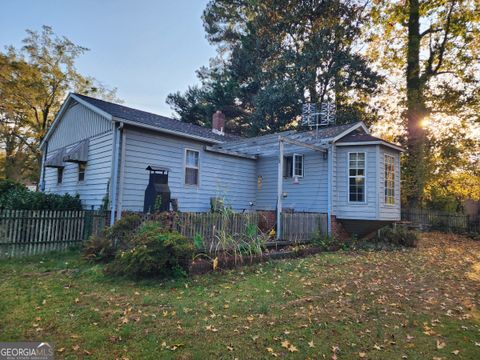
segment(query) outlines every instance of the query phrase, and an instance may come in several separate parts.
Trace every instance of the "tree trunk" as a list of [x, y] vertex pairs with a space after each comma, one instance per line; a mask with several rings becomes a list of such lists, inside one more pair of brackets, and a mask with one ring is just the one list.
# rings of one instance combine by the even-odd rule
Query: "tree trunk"
[[408, 205], [412, 207], [416, 207], [420, 206], [423, 195], [426, 177], [425, 160], [425, 132], [422, 127], [421, 121], [427, 114], [423, 92], [424, 84], [422, 83], [420, 71], [420, 44], [421, 40], [420, 27], [419, 0], [409, 0], [408, 38], [407, 59], [407, 68], [406, 72], [407, 82], [407, 122], [408, 140], [407, 151], [406, 176], [408, 184], [406, 191]]

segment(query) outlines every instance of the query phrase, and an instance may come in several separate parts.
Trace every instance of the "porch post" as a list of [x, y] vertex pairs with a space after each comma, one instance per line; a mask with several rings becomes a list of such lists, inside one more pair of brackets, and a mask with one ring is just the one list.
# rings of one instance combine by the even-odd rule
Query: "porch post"
[[327, 198], [327, 229], [328, 235], [332, 235], [332, 221], [331, 216], [332, 218], [333, 195], [333, 168], [334, 146], [333, 142], [330, 146], [328, 153], [328, 162], [327, 167], [328, 165]]
[[277, 186], [277, 228], [276, 237], [278, 241], [281, 237], [281, 230], [282, 226], [281, 221], [282, 205], [283, 183], [283, 168], [284, 148], [284, 144], [283, 139], [279, 136], [279, 158], [278, 163]]

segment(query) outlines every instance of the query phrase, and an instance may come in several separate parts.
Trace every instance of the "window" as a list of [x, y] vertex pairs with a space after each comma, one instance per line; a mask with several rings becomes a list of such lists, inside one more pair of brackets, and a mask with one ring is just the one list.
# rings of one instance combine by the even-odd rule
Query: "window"
[[185, 185], [197, 185], [198, 187], [199, 181], [199, 152], [194, 150], [190, 150], [186, 149], [185, 158]]
[[283, 177], [286, 178], [290, 178], [295, 176], [298, 177], [303, 177], [304, 171], [304, 166], [303, 155], [295, 154], [287, 156], [284, 156]]
[[303, 155], [294, 154], [293, 159], [294, 157], [294, 176], [303, 177], [303, 167], [304, 169], [303, 160]]
[[385, 204], [391, 205], [395, 205], [395, 158], [391, 155], [385, 154], [384, 159], [384, 174], [385, 200]]
[[349, 202], [365, 202], [365, 153], [358, 152], [356, 153], [349, 153]]
[[84, 181], [85, 179], [86, 164], [84, 163], [79, 163], [78, 166], [78, 181]]
[[58, 168], [57, 169], [57, 184], [61, 184], [63, 180], [63, 174], [64, 168], [60, 167]]

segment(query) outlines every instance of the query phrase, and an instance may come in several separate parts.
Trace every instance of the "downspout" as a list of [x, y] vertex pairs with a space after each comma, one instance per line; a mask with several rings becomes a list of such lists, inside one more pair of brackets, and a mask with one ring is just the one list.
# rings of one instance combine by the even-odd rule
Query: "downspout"
[[45, 190], [45, 163], [47, 158], [48, 146], [48, 141], [46, 141], [45, 144], [45, 150], [43, 154], [41, 169], [40, 175], [40, 179], [39, 190], [42, 192], [46, 191]]
[[283, 188], [283, 161], [284, 147], [284, 143], [281, 137], [279, 137], [279, 156], [278, 163], [277, 186], [277, 200], [276, 219], [277, 227], [276, 238], [277, 240], [281, 239], [282, 234], [281, 233], [282, 226], [281, 221], [282, 204]]
[[123, 125], [116, 123], [114, 124], [113, 145], [113, 157], [112, 176], [111, 197], [112, 201], [111, 206], [110, 222], [110, 226], [114, 225], [117, 205], [117, 195], [118, 173], [118, 165], [120, 154], [119, 155], [120, 148], [119, 144], [120, 134], [120, 130]]
[[118, 199], [118, 203], [116, 219], [118, 220], [122, 217], [123, 201], [124, 177], [125, 171], [125, 163], [126, 141], [126, 128], [124, 128], [122, 122], [121, 127], [121, 140], [120, 161], [120, 165], [119, 184]]
[[333, 235], [332, 234], [332, 218], [331, 220], [332, 214], [333, 192], [333, 162], [334, 150], [334, 146], [333, 141], [330, 146], [330, 150], [328, 154], [328, 162], [327, 166], [328, 166], [327, 197], [327, 231], [329, 236]]

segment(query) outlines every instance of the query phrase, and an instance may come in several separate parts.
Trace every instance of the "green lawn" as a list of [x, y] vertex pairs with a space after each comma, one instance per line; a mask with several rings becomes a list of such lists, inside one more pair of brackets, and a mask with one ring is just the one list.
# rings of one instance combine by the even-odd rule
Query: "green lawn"
[[323, 254], [303, 259], [279, 261], [222, 273], [217, 273], [176, 281], [151, 281], [137, 282], [114, 279], [104, 275], [101, 266], [86, 264], [76, 254], [0, 262], [0, 341], [36, 340], [51, 341], [56, 346], [57, 358], [136, 359], [178, 358], [185, 359], [231, 358], [246, 359], [274, 358], [383, 359], [480, 359], [480, 243], [453, 236], [432, 233], [423, 234], [420, 248], [386, 252], [343, 252]]

